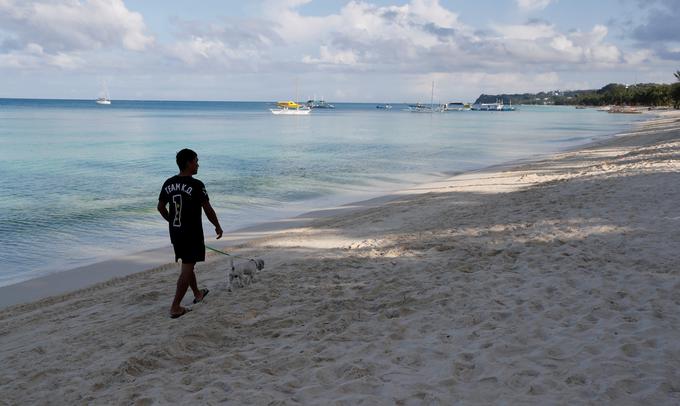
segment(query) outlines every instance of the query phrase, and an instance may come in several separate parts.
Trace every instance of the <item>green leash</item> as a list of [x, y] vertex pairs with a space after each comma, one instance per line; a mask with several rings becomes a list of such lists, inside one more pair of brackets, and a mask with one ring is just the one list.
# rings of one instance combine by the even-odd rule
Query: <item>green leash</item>
[[246, 259], [246, 260], [250, 260], [253, 258], [248, 258], [230, 254], [228, 253], [209, 246], [207, 245], [205, 245], [206, 248], [212, 251], [228, 256], [235, 258]]
[[227, 256], [232, 256], [231, 254], [224, 252], [220, 250], [214, 248], [207, 245], [205, 245], [205, 247], [212, 251], [220, 253]]

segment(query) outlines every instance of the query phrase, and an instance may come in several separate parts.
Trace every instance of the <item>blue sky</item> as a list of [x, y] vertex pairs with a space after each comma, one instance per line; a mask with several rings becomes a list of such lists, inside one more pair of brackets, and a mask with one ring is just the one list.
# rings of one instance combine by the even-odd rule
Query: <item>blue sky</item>
[[673, 82], [673, 71], [680, 69], [680, 0], [489, 0], [481, 2], [455, 0], [367, 1], [315, 0], [197, 1], [179, 0], [0, 0], [0, 97], [96, 98], [105, 83], [113, 99], [211, 100], [273, 100], [295, 98], [323, 97], [329, 101], [397, 102], [429, 100], [430, 82], [435, 81], [435, 98], [440, 101], [473, 100], [481, 93], [534, 92], [541, 90], [599, 88], [610, 82]]

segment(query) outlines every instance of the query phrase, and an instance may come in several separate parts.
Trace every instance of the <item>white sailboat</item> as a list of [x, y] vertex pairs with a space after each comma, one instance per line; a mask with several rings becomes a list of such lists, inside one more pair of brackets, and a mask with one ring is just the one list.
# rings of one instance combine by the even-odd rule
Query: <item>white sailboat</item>
[[276, 108], [269, 109], [275, 115], [305, 115], [311, 113], [311, 108], [306, 106], [301, 105], [293, 101], [279, 101]]
[[[311, 111], [311, 107], [304, 105], [299, 104], [293, 101], [281, 101], [277, 102], [277, 107], [270, 109], [271, 113], [275, 115], [308, 115]], [[298, 98], [298, 82], [296, 78], [296, 92], [295, 90], [296, 101]]]
[[110, 105], [111, 101], [109, 96], [108, 89], [105, 83], [102, 84], [102, 90], [101, 95], [97, 100], [96, 98], [96, 103], [102, 105]]
[[435, 109], [433, 103], [434, 85], [434, 81], [432, 81], [431, 96], [431, 102], [429, 106], [418, 103], [414, 105], [409, 105], [408, 110], [415, 113], [427, 113], [440, 112], [443, 110], [439, 107]]

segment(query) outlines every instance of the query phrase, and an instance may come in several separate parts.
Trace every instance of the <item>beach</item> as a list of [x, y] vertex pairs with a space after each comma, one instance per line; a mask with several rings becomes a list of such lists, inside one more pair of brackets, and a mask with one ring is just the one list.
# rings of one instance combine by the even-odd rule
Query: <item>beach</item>
[[0, 310], [0, 404], [232, 404], [236, 405], [333, 404], [407, 405], [486, 404], [676, 404], [680, 403], [680, 284], [677, 254], [680, 250], [680, 113], [667, 111], [623, 134], [560, 153], [465, 173], [402, 191], [383, 201], [315, 218], [226, 248], [241, 258], [264, 258], [265, 266], [252, 285], [226, 290], [227, 257], [213, 252], [196, 268], [200, 287], [208, 287], [211, 293], [187, 315], [173, 321], [168, 314], [178, 272], [177, 264], [166, 264], [67, 293]]

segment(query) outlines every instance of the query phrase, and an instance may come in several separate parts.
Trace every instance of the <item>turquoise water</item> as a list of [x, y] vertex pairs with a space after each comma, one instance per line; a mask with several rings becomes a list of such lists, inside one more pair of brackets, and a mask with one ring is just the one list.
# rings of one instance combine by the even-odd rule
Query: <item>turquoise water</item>
[[[405, 106], [396, 105], [392, 111], [377, 110], [373, 104], [336, 104], [336, 110], [314, 110], [310, 116], [275, 116], [268, 112], [269, 103], [114, 101], [111, 106], [100, 106], [90, 101], [0, 99], [0, 173], [4, 182], [0, 196], [0, 286], [146, 249], [169, 244], [166, 225], [155, 209], [162, 181], [178, 172], [173, 158], [177, 150], [188, 147], [198, 152], [201, 166], [197, 177], [205, 183], [224, 230], [234, 230], [244, 226], [382, 194], [450, 172], [473, 169], [528, 156], [556, 151], [624, 130], [636, 117], [562, 107], [522, 107], [516, 112], [451, 112], [439, 114], [415, 114], [400, 110]], [[206, 236], [212, 237], [212, 227], [205, 223]]]

